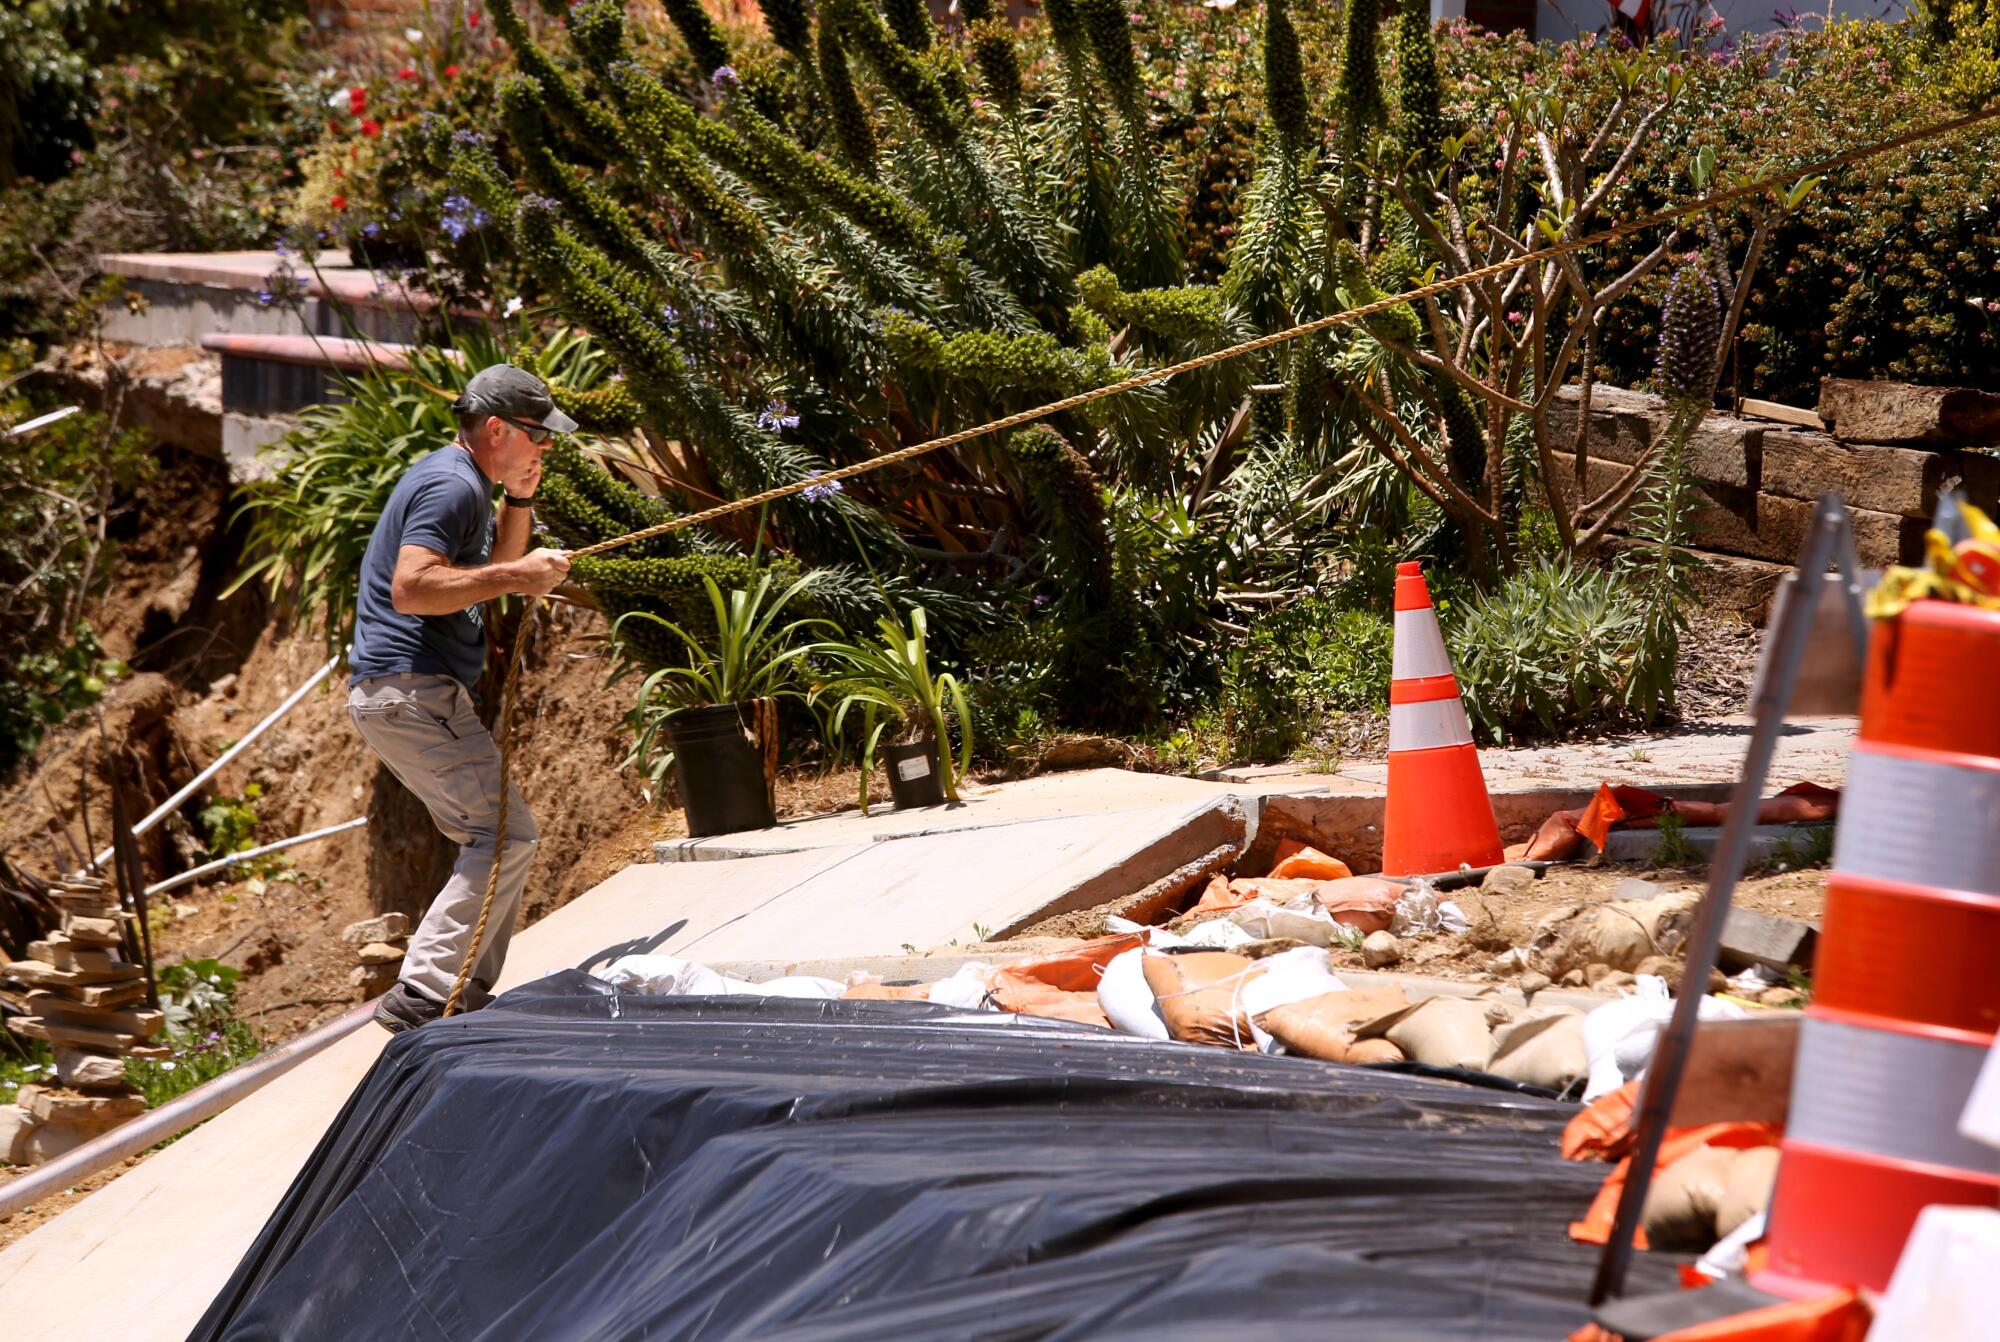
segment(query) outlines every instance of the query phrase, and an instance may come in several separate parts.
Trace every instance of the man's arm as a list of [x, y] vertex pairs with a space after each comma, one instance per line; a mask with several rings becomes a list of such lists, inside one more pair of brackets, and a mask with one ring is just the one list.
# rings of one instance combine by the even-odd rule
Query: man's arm
[[541, 547], [517, 559], [467, 568], [454, 568], [443, 553], [418, 545], [403, 545], [399, 551], [391, 589], [392, 605], [399, 613], [423, 616], [453, 614], [505, 594], [545, 595], [561, 582], [571, 564], [566, 552]]
[[533, 511], [529, 508], [504, 505], [497, 524], [490, 559], [492, 563], [508, 563], [519, 559], [527, 553], [532, 530]]

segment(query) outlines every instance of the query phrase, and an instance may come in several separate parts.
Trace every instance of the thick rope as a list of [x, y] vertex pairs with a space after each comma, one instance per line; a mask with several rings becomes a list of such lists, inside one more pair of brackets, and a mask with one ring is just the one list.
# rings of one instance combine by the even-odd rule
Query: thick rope
[[[1492, 263], [1455, 276], [1161, 368], [1141, 371], [1123, 380], [720, 505], [567, 552], [573, 557], [588, 556], [767, 505], [771, 502], [1052, 416], [1061, 412], [1368, 317], [1615, 240], [1827, 172], [2000, 118], [2000, 103], [1990, 108], [1925, 126], [1800, 167], [1717, 192], [1693, 202], [1634, 219], [1598, 233]], [[477, 924], [444, 1014], [456, 1014], [483, 941], [496, 894], [504, 852], [505, 821], [511, 787], [506, 778], [512, 706], [528, 621], [540, 604], [538, 597], [529, 606], [509, 662], [497, 724], [503, 785], [496, 852]]]

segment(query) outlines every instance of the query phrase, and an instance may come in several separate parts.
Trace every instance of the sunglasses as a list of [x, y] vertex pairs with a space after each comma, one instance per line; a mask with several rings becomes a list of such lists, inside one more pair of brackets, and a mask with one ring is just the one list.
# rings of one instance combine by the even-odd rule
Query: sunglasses
[[549, 441], [553, 435], [553, 431], [542, 425], [518, 420], [510, 417], [500, 416], [503, 420], [524, 432], [533, 444], [540, 445]]

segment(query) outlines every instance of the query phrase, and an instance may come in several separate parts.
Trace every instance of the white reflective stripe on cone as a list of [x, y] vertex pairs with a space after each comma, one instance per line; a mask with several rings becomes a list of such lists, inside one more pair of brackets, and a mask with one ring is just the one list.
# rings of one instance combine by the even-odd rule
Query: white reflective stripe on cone
[[1429, 607], [1395, 612], [1392, 660], [1392, 679], [1405, 680], [1453, 674], [1454, 669], [1444, 644], [1434, 610]]
[[1808, 1017], [1803, 1023], [1787, 1135], [1791, 1139], [1834, 1148], [2000, 1176], [2000, 1151], [1961, 1136], [1957, 1126], [1987, 1051], [1980, 1046]]
[[1850, 753], [1833, 861], [1835, 871], [1922, 886], [2000, 897], [2000, 769], [1990, 770], [1878, 752], [1859, 742]]
[[1461, 699], [1455, 696], [1449, 699], [1390, 705], [1389, 746], [1390, 752], [1427, 749], [1468, 744], [1473, 740]]

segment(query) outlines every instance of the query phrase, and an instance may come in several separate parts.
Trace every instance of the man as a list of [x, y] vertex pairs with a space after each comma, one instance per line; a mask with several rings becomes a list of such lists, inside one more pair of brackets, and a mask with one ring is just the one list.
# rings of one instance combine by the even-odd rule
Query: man
[[[481, 603], [508, 594], [545, 595], [563, 579], [571, 563], [563, 551], [528, 547], [542, 455], [553, 434], [572, 432], [577, 424], [557, 409], [545, 383], [517, 367], [500, 363], [476, 374], [453, 406], [460, 428], [455, 440], [418, 460], [398, 482], [372, 534], [362, 565], [354, 640], [349, 715], [368, 746], [429, 810], [440, 831], [461, 846], [455, 868], [411, 938], [399, 981], [381, 1000], [374, 1018], [394, 1033], [440, 1017], [468, 952], [496, 851], [504, 853], [493, 909], [465, 997], [470, 1004], [482, 1004], [500, 971], [539, 834], [518, 789], [509, 794], [504, 840], [497, 827], [504, 778], [496, 744], [478, 717], [471, 691], [486, 658]], [[492, 492], [496, 482], [504, 488], [504, 509], [495, 528]]]

